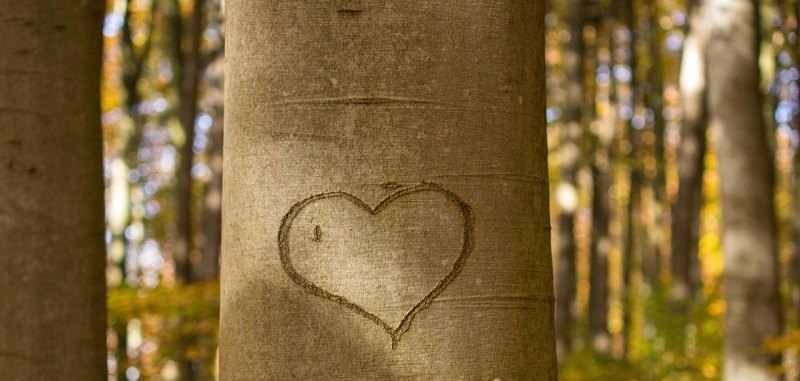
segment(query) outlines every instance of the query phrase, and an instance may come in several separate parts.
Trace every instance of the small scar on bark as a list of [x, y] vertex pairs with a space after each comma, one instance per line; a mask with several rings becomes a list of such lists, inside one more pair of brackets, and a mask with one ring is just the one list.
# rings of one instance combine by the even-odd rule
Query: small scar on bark
[[321, 234], [322, 236], [321, 227], [318, 225], [316, 225], [314, 229], [314, 237], [313, 235], [312, 241], [317, 242], [321, 242]]
[[8, 140], [7, 139], [7, 144], [11, 145], [18, 146], [22, 144], [22, 140], [20, 139], [13, 138]]
[[58, 24], [54, 26], [54, 29], [60, 31], [66, 30], [67, 26], [63, 24]]
[[544, 225], [544, 230], [547, 231], [552, 231], [552, 226], [550, 225], [546, 225], [545, 227]]
[[35, 167], [29, 167], [27, 171], [28, 173], [28, 174], [32, 175], [36, 174], [36, 173], [38, 169]]
[[403, 186], [402, 185], [396, 182], [387, 182], [382, 184], [381, 183], [381, 187], [386, 190], [394, 190], [399, 188]]
[[361, 97], [359, 98], [350, 99], [346, 102], [352, 104], [379, 104], [388, 103], [391, 101], [389, 100], [384, 98], [378, 97]]
[[362, 9], [355, 9], [348, 8], [344, 9], [340, 9], [336, 10], [337, 14], [351, 16], [356, 16], [364, 12], [366, 10]]

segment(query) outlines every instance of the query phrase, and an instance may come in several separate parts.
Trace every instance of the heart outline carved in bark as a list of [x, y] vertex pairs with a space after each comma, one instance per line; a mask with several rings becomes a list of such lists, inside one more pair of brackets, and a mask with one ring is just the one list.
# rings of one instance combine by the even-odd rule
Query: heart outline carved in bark
[[[373, 207], [351, 194], [339, 191], [323, 193], [311, 196], [293, 205], [282, 219], [278, 235], [279, 254], [282, 267], [292, 281], [313, 295], [330, 300], [361, 315], [384, 329], [391, 337], [392, 349], [396, 349], [401, 337], [410, 327], [411, 323], [419, 312], [430, 306], [433, 300], [452, 282], [461, 271], [474, 245], [474, 215], [470, 206], [454, 193], [436, 184], [424, 182], [420, 184], [402, 189], [386, 197]], [[292, 264], [290, 256], [289, 239], [292, 223], [299, 213], [307, 206], [315, 202], [326, 199], [341, 198], [349, 201], [372, 215], [376, 215], [397, 199], [422, 192], [428, 192], [439, 193], [458, 206], [463, 218], [463, 239], [460, 253], [449, 272], [445, 275], [429, 293], [407, 312], [396, 328], [361, 306], [348, 300], [345, 296], [334, 294], [320, 287], [299, 273]]]

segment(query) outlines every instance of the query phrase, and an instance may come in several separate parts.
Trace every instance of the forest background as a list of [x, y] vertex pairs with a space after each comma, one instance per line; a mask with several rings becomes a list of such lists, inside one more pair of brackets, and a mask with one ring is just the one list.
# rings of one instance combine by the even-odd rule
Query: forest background
[[[722, 378], [725, 302], [722, 296], [723, 251], [721, 246], [722, 220], [717, 163], [726, 159], [715, 154], [714, 135], [707, 128], [705, 77], [716, 68], [713, 58], [706, 61], [701, 49], [707, 37], [696, 31], [703, 18], [696, 0], [551, 0], [547, 5], [546, 58], [554, 262], [556, 269], [558, 348], [562, 380], [714, 380]], [[109, 380], [213, 380], [216, 367], [218, 321], [223, 129], [224, 7], [221, 0], [107, 0], [102, 97], [107, 214], [108, 348]], [[759, 65], [763, 115], [769, 132], [770, 158], [776, 167], [774, 195], [778, 267], [774, 272], [782, 297], [783, 333], [750, 350], [781, 356], [773, 371], [796, 381], [800, 372], [800, 289], [800, 171], [799, 0], [758, 1], [759, 46], [753, 50]]]

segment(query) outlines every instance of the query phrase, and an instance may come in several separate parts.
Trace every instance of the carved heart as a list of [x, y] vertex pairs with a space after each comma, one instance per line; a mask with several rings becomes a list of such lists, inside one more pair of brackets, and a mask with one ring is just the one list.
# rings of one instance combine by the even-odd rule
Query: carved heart
[[[332, 192], [315, 195], [307, 198], [292, 206], [282, 220], [278, 236], [279, 254], [283, 269], [292, 280], [311, 294], [328, 299], [363, 316], [383, 328], [391, 336], [392, 348], [395, 349], [401, 337], [409, 328], [416, 315], [422, 310], [430, 306], [431, 302], [449, 285], [460, 272], [473, 247], [473, 213], [470, 207], [455, 194], [433, 183], [422, 183], [422, 184], [402, 189], [380, 201], [374, 208], [357, 197], [345, 192]], [[457, 207], [463, 220], [462, 242], [459, 253], [446, 273], [425, 296], [404, 314], [396, 328], [391, 325], [375, 311], [369, 311], [352, 300], [356, 295], [345, 296], [326, 290], [299, 272], [292, 260], [292, 253], [290, 249], [290, 234], [294, 221], [304, 209], [321, 201], [338, 199], [347, 201], [358, 209], [368, 212], [372, 216], [376, 216], [397, 200], [414, 195], [423, 195], [425, 191], [441, 195]], [[320, 242], [324, 236], [319, 225], [314, 228], [312, 241]], [[373, 288], [372, 292], [377, 292], [378, 285], [367, 282], [364, 288]], [[374, 249], [367, 246], [366, 250]], [[393, 230], [394, 225], [388, 227]]]

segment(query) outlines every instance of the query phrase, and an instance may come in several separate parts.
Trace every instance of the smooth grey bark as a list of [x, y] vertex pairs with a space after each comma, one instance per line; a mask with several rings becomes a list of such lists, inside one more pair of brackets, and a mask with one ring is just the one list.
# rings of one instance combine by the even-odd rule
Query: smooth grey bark
[[724, 355], [724, 380], [729, 381], [744, 381], [779, 380], [779, 375], [767, 368], [780, 362], [780, 356], [770, 355], [758, 350], [767, 337], [781, 334], [782, 326], [776, 248], [776, 227], [774, 205], [774, 177], [773, 156], [767, 142], [767, 131], [762, 114], [763, 99], [760, 92], [758, 13], [758, 2], [753, 0], [707, 0], [703, 22], [709, 29], [707, 59], [714, 64], [708, 70], [708, 90], [710, 126], [714, 132], [718, 157], [723, 223], [722, 241], [725, 264], [723, 285], [726, 308], [724, 323], [725, 334]]
[[708, 119], [706, 93], [706, 65], [705, 56], [707, 41], [707, 35], [700, 12], [702, 5], [701, 0], [691, 0], [688, 7], [689, 25], [682, 53], [680, 82], [683, 116], [680, 146], [678, 148], [677, 167], [679, 180], [677, 197], [672, 209], [671, 248], [671, 269], [672, 283], [671, 296], [678, 311], [684, 312], [688, 311], [689, 305], [701, 287], [700, 266], [698, 254], [698, 247], [700, 236], [700, 217], [703, 201], [703, 187], [704, 159], [707, 145], [706, 134]]
[[562, 139], [559, 156], [560, 177], [556, 190], [556, 200], [558, 207], [558, 254], [556, 280], [556, 332], [558, 356], [560, 361], [569, 352], [572, 346], [577, 286], [575, 220], [578, 204], [578, 188], [577, 177], [580, 160], [580, 142], [584, 130], [582, 121], [585, 96], [584, 75], [584, 43], [583, 39], [584, 15], [584, 0], [570, 0], [567, 7], [570, 38], [566, 46], [565, 61], [567, 99], [565, 107]]
[[2, 0], [0, 22], [0, 108], [0, 258], [0, 373], [5, 380], [35, 381], [44, 380], [100, 380], [106, 378], [105, 321], [105, 262], [102, 155], [102, 132], [100, 124], [100, 87], [103, 1], [34, 0], [25, 2]]
[[297, 2], [229, 0], [226, 5], [226, 75], [220, 369], [221, 380], [301, 379], [358, 380], [429, 379], [473, 379], [556, 380], [556, 367], [545, 115], [543, 2], [502, 0]]

